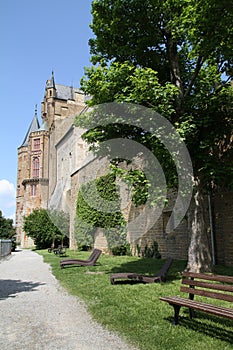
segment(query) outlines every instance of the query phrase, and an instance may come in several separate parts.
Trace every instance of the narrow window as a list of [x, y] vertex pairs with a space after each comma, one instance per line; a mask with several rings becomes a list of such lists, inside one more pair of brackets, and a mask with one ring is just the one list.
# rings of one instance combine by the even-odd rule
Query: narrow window
[[38, 138], [36, 139], [34, 139], [34, 150], [39, 150], [40, 148], [40, 139]]
[[36, 186], [37, 188], [36, 184], [32, 184], [31, 187], [31, 196], [36, 196]]
[[35, 177], [39, 177], [39, 158], [37, 157], [36, 156], [33, 160], [33, 175], [34, 179]]

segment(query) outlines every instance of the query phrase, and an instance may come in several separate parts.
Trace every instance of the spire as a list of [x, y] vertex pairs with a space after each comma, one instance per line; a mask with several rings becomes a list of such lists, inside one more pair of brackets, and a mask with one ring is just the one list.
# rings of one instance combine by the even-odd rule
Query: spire
[[37, 115], [37, 105], [35, 105], [35, 113], [32, 121], [27, 132], [22, 144], [20, 147], [27, 146], [28, 144], [29, 137], [32, 132], [38, 131], [40, 127]]
[[46, 83], [47, 88], [54, 88], [55, 90], [55, 84], [54, 73], [52, 69], [52, 75], [50, 80], [47, 80], [47, 85]]

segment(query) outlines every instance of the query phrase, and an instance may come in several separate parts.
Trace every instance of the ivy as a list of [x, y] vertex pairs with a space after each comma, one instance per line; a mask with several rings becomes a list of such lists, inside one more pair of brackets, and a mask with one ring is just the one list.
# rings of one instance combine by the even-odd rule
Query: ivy
[[76, 211], [75, 232], [78, 245], [83, 245], [93, 247], [94, 243], [94, 237], [97, 227], [102, 227], [110, 249], [116, 246], [121, 245], [126, 243], [126, 224], [120, 209], [120, 202], [119, 189], [116, 183], [114, 174], [110, 173], [106, 175], [81, 185], [78, 195]]
[[131, 191], [131, 199], [135, 206], [143, 205], [147, 202], [149, 194], [148, 195], [149, 186], [150, 188], [150, 183], [147, 179], [144, 171], [136, 169], [128, 169], [126, 170], [121, 168], [114, 164], [111, 164], [110, 166], [113, 176], [117, 176], [126, 183], [129, 187]]

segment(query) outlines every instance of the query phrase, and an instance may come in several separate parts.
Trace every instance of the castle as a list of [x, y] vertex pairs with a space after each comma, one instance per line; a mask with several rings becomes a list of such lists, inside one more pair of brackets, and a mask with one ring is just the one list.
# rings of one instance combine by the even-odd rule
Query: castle
[[[75, 130], [79, 135], [77, 137], [80, 151], [77, 155], [72, 149], [68, 154], [69, 159], [63, 159], [59, 166], [56, 155], [59, 147], [59, 143], [67, 133], [72, 131], [73, 125], [74, 117], [85, 109], [85, 97], [82, 91], [73, 87], [69, 87], [55, 83], [54, 75], [52, 71], [51, 79], [47, 80], [46, 84], [44, 97], [41, 106], [42, 125], [40, 126], [36, 109], [34, 117], [23, 141], [21, 145], [18, 149], [18, 163], [17, 182], [16, 205], [16, 240], [20, 243], [22, 247], [30, 247], [33, 243], [31, 239], [22, 230], [24, 216], [28, 216], [35, 208], [43, 208], [47, 209], [58, 182], [58, 173], [57, 168], [62, 164], [64, 172], [69, 173], [68, 178], [73, 169], [86, 158], [87, 147], [81, 139], [82, 130], [75, 128]], [[59, 175], [64, 176], [64, 174]]]
[[[74, 229], [77, 195], [81, 184], [105, 174], [109, 171], [109, 165], [106, 159], [96, 158], [88, 151], [88, 146], [81, 137], [84, 130], [74, 126], [74, 117], [87, 110], [86, 98], [81, 90], [55, 83], [54, 73], [46, 83], [44, 96], [41, 106], [42, 126], [38, 122], [37, 109], [23, 141], [18, 148], [18, 162], [16, 208], [16, 240], [24, 248], [33, 246], [33, 242], [23, 231], [23, 218], [28, 215], [36, 208], [53, 208], [68, 212], [70, 219], [69, 242], [72, 249], [76, 249], [76, 242]], [[233, 193], [219, 193], [211, 198], [206, 198], [205, 214], [210, 224], [208, 238], [213, 250], [216, 262], [220, 264], [233, 265], [233, 215]], [[160, 252], [163, 258], [170, 256], [176, 259], [186, 259], [190, 240], [189, 229], [189, 223], [186, 216], [174, 232], [166, 233], [166, 226], [173, 209], [174, 199], [171, 192], [169, 203], [153, 227], [147, 231], [138, 226], [133, 230], [141, 230], [140, 238], [136, 243], [143, 247], [152, 245], [155, 240], [158, 244]], [[122, 210], [126, 223], [135, 218], [143, 208], [135, 208], [130, 204]], [[107, 248], [106, 240], [101, 231], [96, 229], [95, 247], [103, 249]], [[124, 198], [126, 192], [122, 185], [121, 190], [121, 197]], [[134, 232], [129, 232], [129, 237]]]

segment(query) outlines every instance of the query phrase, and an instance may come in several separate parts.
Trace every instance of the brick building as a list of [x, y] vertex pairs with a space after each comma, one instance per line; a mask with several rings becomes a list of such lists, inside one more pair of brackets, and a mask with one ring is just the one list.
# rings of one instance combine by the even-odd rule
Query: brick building
[[[57, 146], [63, 137], [73, 125], [74, 116], [79, 113], [85, 108], [84, 95], [80, 90], [73, 87], [69, 87], [55, 83], [54, 75], [52, 71], [52, 77], [46, 83], [45, 92], [41, 107], [41, 111], [42, 125], [40, 126], [36, 109], [34, 117], [23, 141], [18, 150], [17, 194], [16, 195], [16, 238], [22, 247], [30, 247], [33, 243], [31, 239], [25, 235], [22, 228], [23, 224], [23, 218], [31, 213], [35, 208], [48, 208], [50, 200], [55, 190], [57, 183], [58, 166], [56, 154], [57, 150]], [[67, 164], [63, 167], [65, 175], [71, 170]], [[80, 136], [80, 147], [85, 148]], [[71, 162], [72, 156], [70, 153], [69, 159]]]

